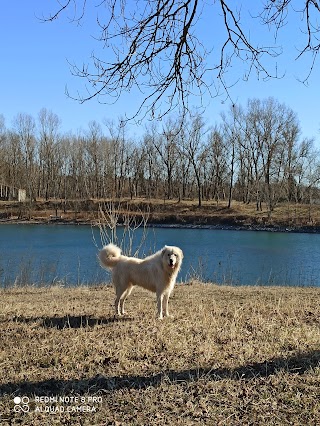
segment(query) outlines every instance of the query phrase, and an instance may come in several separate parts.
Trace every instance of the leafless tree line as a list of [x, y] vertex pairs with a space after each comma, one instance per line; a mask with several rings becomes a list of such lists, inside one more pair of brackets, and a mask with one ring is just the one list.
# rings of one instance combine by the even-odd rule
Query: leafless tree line
[[263, 202], [270, 214], [280, 200], [298, 203], [312, 203], [318, 196], [318, 187], [320, 176], [320, 157], [312, 140], [302, 138], [298, 117], [291, 109], [272, 98], [263, 100], [255, 99], [249, 100], [245, 106], [232, 105], [227, 113], [221, 115], [220, 122], [211, 128], [199, 114], [188, 118], [168, 117], [161, 123], [156, 122], [146, 127], [142, 136], [137, 140], [133, 140], [128, 133], [126, 122], [89, 122], [87, 130], [77, 134], [64, 134], [60, 132], [61, 120], [57, 115], [43, 108], [36, 119], [28, 114], [17, 113], [11, 128], [6, 128], [4, 117], [0, 115], [0, 183], [26, 189], [29, 200], [41, 199], [50, 200], [117, 199], [143, 197], [151, 199], [196, 199], [200, 207], [204, 200], [213, 200], [217, 203], [225, 199], [230, 207], [234, 199], [247, 203], [255, 203], [258, 210], [262, 208]]

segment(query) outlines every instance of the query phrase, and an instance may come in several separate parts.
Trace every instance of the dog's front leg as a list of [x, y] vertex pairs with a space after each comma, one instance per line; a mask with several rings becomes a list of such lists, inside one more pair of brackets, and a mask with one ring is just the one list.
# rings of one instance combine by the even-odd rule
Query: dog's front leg
[[167, 317], [169, 317], [170, 316], [168, 308], [169, 296], [170, 296], [169, 294], [165, 294], [164, 297], [164, 311], [165, 311], [164, 315]]
[[157, 303], [158, 313], [158, 317], [159, 319], [163, 319], [163, 299], [164, 295], [162, 294], [157, 294]]

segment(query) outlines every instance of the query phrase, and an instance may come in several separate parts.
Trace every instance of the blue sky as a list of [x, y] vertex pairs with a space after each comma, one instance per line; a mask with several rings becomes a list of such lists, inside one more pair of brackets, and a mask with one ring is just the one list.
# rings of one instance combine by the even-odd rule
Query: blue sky
[[[116, 120], [121, 116], [133, 114], [139, 106], [139, 97], [135, 91], [122, 97], [117, 103], [109, 105], [100, 104], [96, 99], [81, 104], [67, 97], [64, 90], [67, 86], [70, 93], [75, 95], [84, 88], [84, 82], [71, 75], [68, 61], [80, 65], [86, 61], [97, 46], [92, 36], [98, 34], [94, 19], [86, 19], [81, 26], [70, 24], [65, 17], [50, 23], [43, 23], [37, 18], [55, 9], [56, 0], [11, 0], [3, 3], [0, 18], [0, 53], [1, 57], [0, 78], [1, 89], [0, 112], [6, 119], [6, 124], [9, 128], [16, 113], [29, 113], [36, 118], [40, 109], [44, 107], [55, 113], [62, 119], [62, 132], [76, 132], [80, 129], [86, 129], [89, 122], [95, 120], [102, 123], [104, 119]], [[247, 81], [240, 80], [245, 72], [245, 65], [236, 63], [230, 71], [230, 82], [234, 82], [241, 78], [229, 91], [233, 101], [244, 105], [249, 98], [264, 98], [271, 96], [284, 103], [297, 113], [302, 131], [302, 137], [314, 137], [317, 145], [320, 149], [320, 124], [319, 101], [320, 97], [319, 66], [318, 63], [306, 86], [298, 81], [297, 77], [304, 78], [308, 72], [310, 61], [307, 57], [296, 61], [297, 49], [303, 45], [303, 35], [300, 30], [301, 23], [297, 20], [289, 22], [282, 32], [279, 41], [285, 48], [285, 52], [277, 61], [277, 66], [285, 75], [284, 79], [263, 81], [254, 75]], [[200, 20], [201, 27], [200, 34], [206, 44], [217, 45], [222, 32], [213, 8], [211, 13], [207, 9]], [[245, 27], [250, 24], [250, 33], [252, 38], [261, 40], [261, 43], [271, 43], [272, 35], [263, 32], [258, 24], [254, 25], [249, 17], [249, 8], [252, 15], [260, 0], [243, 1], [243, 20]], [[207, 106], [204, 115], [210, 125], [220, 121], [219, 113], [228, 109], [229, 104], [222, 98], [204, 99]], [[144, 130], [144, 126], [131, 123], [128, 129], [130, 136], [139, 136]], [[270, 61], [271, 67], [276, 65]]]

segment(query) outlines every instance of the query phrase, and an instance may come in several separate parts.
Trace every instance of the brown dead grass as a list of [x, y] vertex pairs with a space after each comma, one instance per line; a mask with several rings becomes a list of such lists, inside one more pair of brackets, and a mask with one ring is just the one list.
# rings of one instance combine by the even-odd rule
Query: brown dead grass
[[[128, 316], [122, 319], [113, 317], [114, 290], [110, 287], [92, 288], [17, 288], [1, 290], [0, 307], [1, 337], [0, 348], [0, 425], [229, 425], [320, 425], [320, 321], [319, 288], [291, 288], [225, 287], [195, 283], [177, 287], [171, 300], [171, 311], [176, 316], [160, 321], [156, 319], [155, 296], [143, 290], [135, 289], [127, 304]], [[36, 405], [35, 396], [73, 396], [81, 398], [100, 397], [103, 403], [89, 404], [96, 412], [68, 412], [51, 414], [36, 411], [36, 407], [61, 406], [66, 410], [70, 404], [43, 403]], [[29, 396], [29, 413], [14, 412], [14, 396]]]
[[[200, 209], [195, 200], [168, 200], [136, 198], [132, 200], [126, 199], [121, 200], [120, 212], [127, 213], [129, 208], [132, 215], [147, 211], [149, 212], [149, 223], [176, 224], [184, 225], [188, 224], [207, 225], [223, 225], [248, 227], [253, 226], [258, 228], [268, 226], [320, 228], [320, 206], [316, 205], [311, 206], [298, 204], [279, 203], [269, 219], [266, 205], [263, 203], [263, 211], [257, 211], [254, 203], [249, 204], [233, 201], [231, 208], [227, 208], [227, 202], [221, 200], [218, 204], [213, 201], [204, 201]], [[28, 205], [24, 206], [15, 202], [6, 202], [0, 201], [0, 219], [7, 221], [14, 221], [26, 219], [31, 221], [42, 222], [50, 221], [58, 214], [62, 221], [69, 222], [75, 221], [87, 223], [96, 222], [99, 217], [99, 205], [105, 202], [101, 200], [67, 201], [67, 210], [63, 212], [60, 200], [39, 201], [30, 210]]]

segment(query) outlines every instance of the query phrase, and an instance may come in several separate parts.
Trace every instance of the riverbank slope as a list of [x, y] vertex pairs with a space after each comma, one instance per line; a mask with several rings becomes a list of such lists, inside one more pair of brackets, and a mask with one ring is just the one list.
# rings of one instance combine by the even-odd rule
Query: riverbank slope
[[204, 201], [202, 206], [198, 207], [196, 201], [186, 200], [181, 201], [175, 200], [138, 199], [124, 200], [115, 202], [96, 200], [70, 201], [62, 202], [58, 200], [38, 201], [31, 204], [12, 202], [0, 202], [0, 222], [9, 223], [66, 223], [89, 224], [98, 222], [101, 218], [101, 211], [110, 212], [111, 206], [117, 214], [119, 221], [123, 221], [123, 217], [129, 212], [130, 216], [144, 217], [149, 224], [165, 226], [203, 226], [220, 228], [253, 229], [310, 232], [320, 232], [320, 206], [314, 205], [305, 205], [288, 203], [278, 204], [270, 216], [267, 211], [266, 206], [262, 206], [262, 210], [258, 212], [254, 203], [249, 204], [233, 201], [230, 208], [223, 202]]
[[221, 425], [253, 424], [257, 425], [320, 424], [320, 321], [319, 290], [314, 288], [230, 287], [192, 283], [177, 286], [170, 302], [171, 313], [175, 316], [161, 321], [156, 319], [155, 295], [136, 288], [127, 303], [128, 315], [123, 318], [113, 317], [114, 290], [110, 287], [80, 288], [35, 288], [31, 287], [0, 290], [1, 351], [0, 374], [0, 425], [39, 425], [48, 424], [91, 425], [95, 424], [116, 425]]

